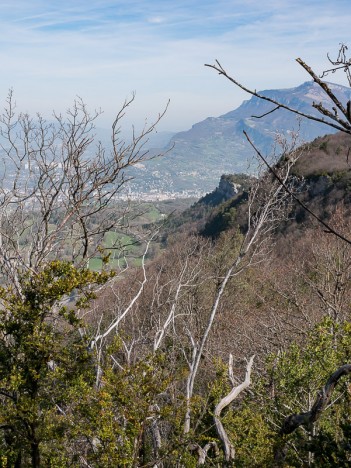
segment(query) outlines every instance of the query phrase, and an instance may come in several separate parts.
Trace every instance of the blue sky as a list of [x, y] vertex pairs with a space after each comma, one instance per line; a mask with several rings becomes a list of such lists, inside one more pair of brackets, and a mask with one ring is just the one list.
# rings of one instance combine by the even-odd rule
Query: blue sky
[[[136, 92], [136, 101], [125, 122], [141, 125], [145, 118], [152, 120], [170, 99], [170, 107], [159, 129], [175, 131], [184, 130], [208, 116], [218, 116], [238, 106], [247, 96], [210, 70], [204, 67], [204, 63], [213, 63], [217, 58], [231, 74], [247, 85], [257, 89], [293, 87], [307, 80], [308, 76], [293, 60], [300, 56], [319, 72], [327, 66], [326, 53], [336, 53], [340, 42], [349, 43], [351, 52], [351, 0], [345, 0], [190, 0], [186, 1], [154, 0], [0, 0], [0, 58], [2, 66], [0, 76], [0, 100], [4, 101], [9, 88], [13, 87], [18, 109], [32, 113], [39, 112], [48, 118], [53, 109], [63, 113], [77, 95], [81, 96], [91, 109], [102, 107], [104, 113], [99, 122], [100, 126], [108, 126], [125, 98]], [[346, 84], [342, 76], [338, 79], [333, 75], [333, 80]]]

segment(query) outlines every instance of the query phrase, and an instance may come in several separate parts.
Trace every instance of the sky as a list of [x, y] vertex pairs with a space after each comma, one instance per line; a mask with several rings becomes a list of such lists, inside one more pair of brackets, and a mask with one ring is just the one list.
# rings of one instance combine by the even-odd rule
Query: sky
[[[104, 111], [97, 124], [102, 127], [109, 127], [125, 99], [136, 93], [136, 99], [125, 117], [126, 126], [135, 124], [137, 128], [156, 118], [170, 100], [168, 111], [158, 126], [160, 131], [181, 131], [210, 116], [218, 116], [236, 108], [248, 96], [203, 64], [218, 60], [229, 73], [247, 86], [257, 90], [294, 87], [309, 79], [308, 75], [294, 60], [299, 56], [318, 72], [328, 67], [326, 53], [336, 56], [340, 43], [349, 44], [351, 53], [351, 0], [135, 0], [0, 0], [0, 60], [2, 65], [0, 76], [0, 106], [4, 103], [9, 89], [13, 89], [18, 110], [32, 114], [38, 112], [49, 119], [53, 109], [63, 113], [79, 95], [91, 110], [100, 108]], [[345, 76], [332, 76], [330, 80], [346, 85]]]

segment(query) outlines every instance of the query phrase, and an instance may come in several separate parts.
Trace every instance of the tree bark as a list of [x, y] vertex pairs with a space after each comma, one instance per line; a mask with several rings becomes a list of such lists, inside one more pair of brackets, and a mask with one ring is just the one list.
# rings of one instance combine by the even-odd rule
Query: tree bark
[[[280, 435], [285, 436], [294, 432], [299, 426], [305, 426], [308, 430], [312, 430], [314, 424], [320, 417], [323, 411], [326, 409], [330, 402], [334, 390], [340, 378], [351, 373], [351, 364], [345, 364], [332, 373], [328, 379], [325, 385], [318, 393], [315, 401], [310, 411], [298, 414], [292, 414], [285, 419], [280, 430]], [[274, 452], [275, 466], [278, 467], [283, 466], [287, 451], [287, 444], [279, 442]]]
[[32, 467], [35, 468], [39, 468], [40, 466], [40, 458], [39, 443], [37, 442], [32, 442], [31, 445], [31, 451]]
[[319, 391], [315, 401], [310, 411], [304, 413], [289, 415], [284, 421], [280, 431], [281, 435], [289, 434], [295, 431], [299, 426], [303, 425], [309, 427], [317, 421], [330, 402], [332, 394], [340, 378], [351, 373], [351, 364], [346, 364], [337, 369], [329, 378], [323, 388]]
[[[238, 386], [233, 388], [230, 393], [223, 398], [218, 404], [215, 409], [214, 414], [214, 420], [216, 427], [217, 433], [223, 444], [224, 448], [225, 456], [225, 460], [228, 461], [234, 460], [235, 456], [235, 449], [230, 441], [228, 436], [220, 419], [221, 411], [226, 407], [244, 390], [251, 384], [251, 369], [253, 364], [254, 356], [252, 356], [247, 364], [245, 380]], [[231, 360], [230, 358], [229, 371], [230, 376], [231, 374]]]

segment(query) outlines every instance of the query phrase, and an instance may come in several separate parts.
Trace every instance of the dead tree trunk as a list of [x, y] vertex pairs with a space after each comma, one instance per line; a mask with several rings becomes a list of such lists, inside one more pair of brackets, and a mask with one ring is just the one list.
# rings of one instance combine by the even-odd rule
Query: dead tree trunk
[[[252, 356], [249, 361], [247, 365], [245, 379], [241, 384], [233, 388], [230, 393], [223, 398], [217, 405], [214, 412], [214, 420], [216, 427], [217, 433], [223, 444], [224, 448], [225, 456], [225, 460], [228, 461], [234, 460], [235, 456], [235, 449], [230, 441], [228, 436], [220, 419], [221, 411], [226, 407], [244, 390], [251, 384], [251, 369], [253, 364], [254, 356]], [[229, 375], [232, 376], [232, 361], [230, 358], [229, 365]]]

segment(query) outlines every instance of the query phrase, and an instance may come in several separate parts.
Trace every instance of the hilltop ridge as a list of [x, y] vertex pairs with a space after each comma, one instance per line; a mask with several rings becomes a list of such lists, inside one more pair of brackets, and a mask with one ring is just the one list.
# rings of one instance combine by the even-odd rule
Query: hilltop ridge
[[[317, 138], [311, 142], [302, 146], [299, 150], [301, 154], [298, 160], [291, 170], [291, 177], [296, 178], [299, 194], [299, 198], [325, 221], [343, 204], [346, 213], [351, 212], [351, 136], [340, 132]], [[192, 207], [186, 210], [170, 222], [178, 228], [185, 222], [190, 230], [197, 231], [206, 236], [217, 237], [220, 233], [238, 225], [244, 228], [246, 221], [246, 204], [249, 186], [255, 178], [243, 174], [221, 175], [219, 182], [214, 190], [198, 200]], [[298, 225], [308, 225], [312, 222], [310, 216], [300, 207], [293, 203], [289, 211], [288, 219], [280, 225], [282, 232], [293, 232]]]
[[[253, 158], [253, 151], [243, 134], [244, 129], [263, 154], [269, 156], [274, 154], [274, 148], [277, 135], [289, 139], [297, 131], [301, 145], [334, 130], [319, 122], [298, 118], [286, 109], [279, 109], [261, 118], [253, 117], [262, 115], [275, 108], [272, 104], [256, 97], [244, 101], [238, 108], [217, 117], [209, 117], [202, 121], [194, 124], [189, 130], [177, 133], [170, 140], [163, 150], [168, 152], [164, 157], [153, 160], [141, 168], [135, 168], [135, 175], [137, 180], [141, 178], [144, 190], [195, 191], [205, 193], [213, 190], [222, 174], [245, 173], [255, 173], [256, 167]], [[313, 81], [308, 81], [294, 88], [262, 91], [261, 94], [271, 97], [302, 112], [318, 115], [318, 111], [312, 107], [313, 102], [322, 102], [324, 106], [331, 108], [332, 104], [329, 99]], [[342, 103], [351, 99], [351, 88], [330, 83], [329, 85]], [[134, 185], [133, 190], [141, 189]], [[161, 150], [154, 150], [155, 154]]]

